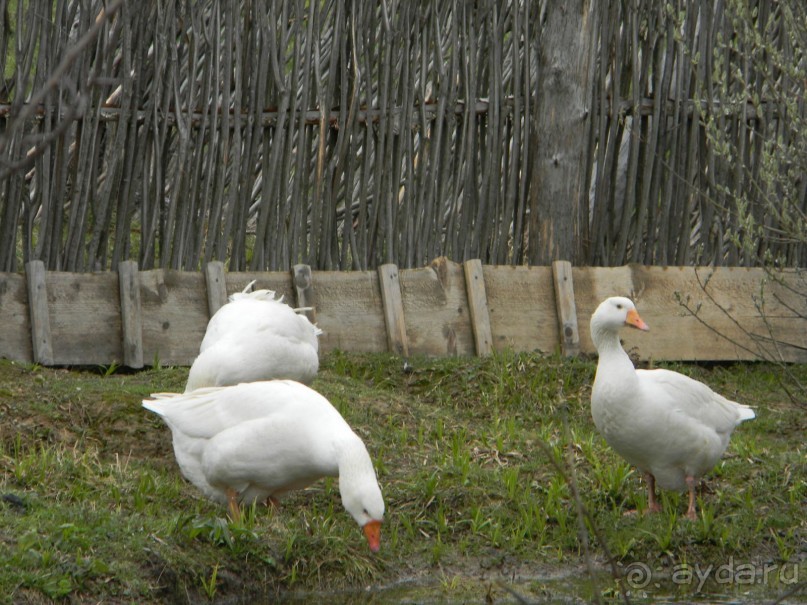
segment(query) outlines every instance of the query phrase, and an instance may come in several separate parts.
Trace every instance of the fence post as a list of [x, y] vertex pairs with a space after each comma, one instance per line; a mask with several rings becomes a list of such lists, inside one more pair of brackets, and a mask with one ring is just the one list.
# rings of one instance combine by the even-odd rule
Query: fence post
[[209, 317], [212, 317], [227, 301], [226, 279], [224, 273], [224, 264], [220, 261], [211, 261], [205, 265], [205, 269], [206, 287]]
[[385, 264], [378, 267], [377, 273], [379, 277], [389, 350], [405, 357], [409, 355], [404, 316], [398, 268], [393, 264]]
[[490, 354], [492, 349], [492, 341], [490, 321], [482, 265], [479, 259], [464, 261], [463, 266], [470, 313], [471, 325], [475, 342], [477, 356], [485, 356]]
[[552, 265], [556, 304], [556, 308], [560, 334], [561, 349], [563, 356], [577, 356], [580, 351], [580, 344], [572, 275], [572, 264], [568, 261], [553, 261]]
[[140, 294], [140, 280], [137, 261], [123, 261], [118, 265], [122, 329], [123, 364], [131, 368], [143, 368], [142, 320]]
[[27, 283], [29, 312], [30, 318], [33, 355], [34, 362], [43, 365], [54, 365], [48, 304], [48, 296], [46, 284], [46, 273], [44, 262], [40, 260], [32, 260], [25, 264]]
[[305, 264], [297, 264], [293, 266], [292, 278], [297, 300], [297, 308], [306, 308], [305, 315], [313, 325], [316, 323], [316, 312], [312, 273], [310, 265]]

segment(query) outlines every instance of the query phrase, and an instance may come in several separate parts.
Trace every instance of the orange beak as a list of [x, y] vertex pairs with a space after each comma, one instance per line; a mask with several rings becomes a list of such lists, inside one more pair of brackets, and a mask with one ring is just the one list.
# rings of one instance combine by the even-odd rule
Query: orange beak
[[645, 331], [649, 331], [649, 326], [642, 320], [638, 313], [635, 309], [628, 310], [627, 316], [625, 321], [626, 325]]
[[372, 520], [363, 525], [363, 531], [366, 537], [370, 549], [373, 553], [380, 551], [381, 525], [381, 521], [377, 520]]

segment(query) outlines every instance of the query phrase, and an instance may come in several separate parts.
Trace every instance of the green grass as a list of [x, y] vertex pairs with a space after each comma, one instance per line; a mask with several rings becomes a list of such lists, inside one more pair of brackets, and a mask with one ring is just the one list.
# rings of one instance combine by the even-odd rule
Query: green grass
[[[150, 392], [182, 390], [188, 369], [161, 367], [131, 374], [111, 365], [91, 371], [49, 369], [0, 361], [0, 546], [8, 564], [0, 567], [0, 602], [209, 602], [236, 597], [257, 599], [277, 594], [342, 595], [349, 602], [371, 585], [387, 600], [412, 599], [451, 599], [509, 598], [508, 588], [531, 598], [618, 598], [618, 585], [607, 575], [603, 543], [625, 567], [638, 561], [668, 576], [679, 565], [718, 565], [731, 561], [782, 566], [804, 560], [807, 489], [804, 406], [789, 402], [777, 385], [777, 367], [767, 365], [673, 366], [756, 408], [758, 418], [739, 427], [725, 457], [707, 479], [696, 522], [685, 521], [686, 494], [664, 492], [661, 501], [664, 511], [654, 516], [625, 515], [626, 511], [646, 508], [646, 494], [637, 474], [607, 447], [590, 421], [589, 400], [594, 362], [505, 352], [487, 358], [411, 359], [412, 371], [404, 372], [401, 359], [387, 355], [350, 355], [336, 352], [325, 356], [314, 387], [331, 400], [366, 443], [375, 461], [387, 508], [380, 554], [370, 554], [358, 528], [341, 506], [337, 480], [325, 480], [284, 500], [278, 511], [255, 506], [237, 523], [228, 522], [224, 509], [205, 500], [178, 475], [167, 428], [139, 405]], [[592, 556], [600, 575], [586, 579], [577, 507], [568, 482], [572, 472], [581, 495]], [[663, 594], [691, 594], [696, 585], [662, 585]], [[575, 579], [558, 583], [546, 579], [558, 575]], [[794, 367], [804, 380], [807, 367]]]

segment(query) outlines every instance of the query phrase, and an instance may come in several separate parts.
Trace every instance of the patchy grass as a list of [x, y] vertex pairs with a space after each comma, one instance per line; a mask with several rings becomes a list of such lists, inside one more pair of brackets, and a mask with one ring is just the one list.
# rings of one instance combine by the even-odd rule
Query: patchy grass
[[[10, 603], [41, 603], [67, 598], [74, 602], [200, 602], [278, 596], [354, 601], [370, 587], [381, 600], [512, 600], [511, 590], [528, 598], [616, 599], [626, 587], [637, 600], [648, 594], [691, 595], [715, 585], [697, 581], [675, 582], [676, 574], [730, 564], [786, 571], [765, 576], [763, 590], [784, 591], [807, 577], [805, 543], [807, 488], [804, 405], [792, 404], [777, 385], [777, 367], [766, 365], [674, 366], [755, 408], [759, 417], [736, 430], [728, 453], [704, 484], [697, 522], [685, 521], [686, 494], [663, 493], [664, 513], [652, 516], [625, 516], [626, 510], [646, 508], [644, 487], [634, 471], [607, 447], [590, 420], [589, 397], [595, 362], [506, 352], [486, 358], [412, 359], [406, 372], [400, 359], [389, 355], [350, 355], [336, 352], [325, 356], [314, 387], [328, 397], [364, 439], [374, 459], [387, 505], [381, 553], [372, 556], [354, 522], [342, 508], [336, 480], [325, 480], [284, 500], [279, 510], [252, 508], [238, 524], [229, 522], [222, 507], [206, 501], [178, 475], [167, 428], [139, 405], [152, 392], [183, 389], [186, 368], [158, 368], [132, 374], [110, 367], [91, 371], [48, 369], [0, 360], [0, 547], [9, 564], [0, 568], [0, 599]], [[623, 580], [621, 586], [607, 573], [605, 548], [626, 571], [652, 570], [652, 584]], [[587, 513], [585, 542], [569, 480], [574, 478]], [[748, 587], [725, 582], [716, 588], [723, 594]], [[585, 578], [586, 551], [596, 574]], [[790, 368], [807, 380], [807, 367]]]

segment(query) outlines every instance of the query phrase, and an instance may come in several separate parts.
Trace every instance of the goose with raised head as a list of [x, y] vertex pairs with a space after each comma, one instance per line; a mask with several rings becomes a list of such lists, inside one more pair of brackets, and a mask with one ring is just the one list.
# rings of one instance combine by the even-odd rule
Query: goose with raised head
[[309, 384], [318, 372], [318, 337], [322, 332], [303, 315], [285, 303], [270, 290], [251, 291], [253, 281], [243, 291], [232, 295], [227, 303], [220, 308], [209, 321], [200, 349], [200, 353], [191, 366], [185, 392], [206, 387], [235, 385], [240, 383], [276, 379], [288, 379]]
[[235, 386], [202, 388], [185, 394], [155, 394], [152, 400], [143, 400], [143, 406], [161, 417], [171, 430], [175, 455], [182, 474], [210, 499], [227, 505], [232, 518], [240, 518], [240, 504], [257, 501], [276, 502], [284, 493], [305, 487], [325, 476], [337, 477], [343, 505], [363, 530], [371, 551], [378, 551], [380, 544], [380, 527], [383, 520], [384, 503], [371, 459], [364, 444], [327, 399], [307, 386], [287, 379], [239, 384]]
[[625, 326], [645, 331], [650, 329], [639, 315], [633, 302], [625, 297], [612, 297], [601, 303], [592, 316], [590, 325], [592, 341], [600, 355], [591, 397], [591, 408], [594, 424], [610, 446], [645, 475], [648, 487], [648, 512], [660, 511], [655, 492], [655, 485], [667, 490], [688, 490], [689, 501], [686, 517], [696, 519], [695, 492], [697, 480], [714, 467], [727, 448], [732, 430], [743, 421], [754, 418], [756, 414], [750, 407], [728, 400], [703, 383], [682, 374], [665, 369], [637, 370], [619, 342], [619, 330]]

